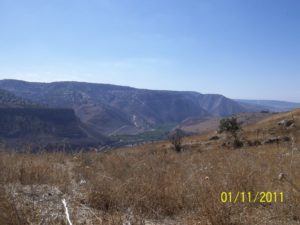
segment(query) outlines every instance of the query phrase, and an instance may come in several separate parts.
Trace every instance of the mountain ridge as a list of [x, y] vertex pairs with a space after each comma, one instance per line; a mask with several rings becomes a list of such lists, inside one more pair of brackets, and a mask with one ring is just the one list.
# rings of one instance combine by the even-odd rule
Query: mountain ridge
[[167, 124], [178, 123], [190, 117], [227, 116], [248, 110], [238, 103], [222, 95], [214, 94], [202, 94], [197, 92], [185, 91], [177, 91], [141, 89], [118, 85], [68, 81], [47, 83], [19, 81], [20, 80], [0, 80], [0, 88], [4, 89], [24, 98], [39, 104], [44, 104], [50, 107], [69, 107], [75, 110], [76, 115], [81, 119], [81, 121], [97, 130], [97, 131], [107, 135], [112, 134], [135, 134], [150, 130], [154, 127], [161, 124]]
[[289, 111], [298, 108], [300, 108], [300, 103], [294, 102], [285, 101], [275, 100], [263, 100], [245, 99], [236, 99], [236, 101], [243, 105], [245, 107], [256, 107], [257, 109], [273, 111], [274, 112], [278, 112]]

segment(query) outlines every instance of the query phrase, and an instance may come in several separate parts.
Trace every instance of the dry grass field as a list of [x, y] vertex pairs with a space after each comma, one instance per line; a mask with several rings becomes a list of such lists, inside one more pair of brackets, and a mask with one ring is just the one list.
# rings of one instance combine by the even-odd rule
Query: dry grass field
[[[222, 134], [218, 140], [209, 140], [215, 133], [189, 137], [184, 140], [184, 151], [180, 153], [175, 152], [167, 141], [130, 148], [113, 150], [108, 152], [95, 152], [70, 154], [64, 153], [9, 153], [3, 149], [0, 155], [0, 225], [51, 224], [67, 224], [62, 198], [66, 200], [72, 224], [115, 225], [119, 224], [184, 225], [209, 224], [213, 225], [264, 224], [277, 225], [300, 224], [300, 109], [292, 112], [275, 115], [257, 123], [243, 128], [242, 139], [244, 144], [242, 148], [234, 149], [223, 144], [227, 140]], [[253, 199], [258, 192], [278, 193], [276, 203], [274, 198], [269, 202], [258, 201], [253, 202], [238, 200], [234, 203], [236, 193], [253, 193]], [[233, 192], [233, 202], [221, 203], [221, 192]], [[294, 125], [289, 127], [280, 126], [276, 123], [284, 119], [294, 119]], [[283, 203], [279, 197], [279, 193], [283, 193]]]
[[[203, 134], [218, 129], [219, 124], [221, 119], [220, 117], [212, 117], [208, 118], [194, 118], [188, 119], [182, 122], [178, 127], [186, 132], [191, 133]], [[254, 112], [250, 113], [241, 113], [235, 116], [238, 120], [239, 121], [243, 123], [243, 126], [254, 124], [258, 122], [271, 116], [273, 115], [270, 113], [263, 113], [259, 112], [253, 113]]]

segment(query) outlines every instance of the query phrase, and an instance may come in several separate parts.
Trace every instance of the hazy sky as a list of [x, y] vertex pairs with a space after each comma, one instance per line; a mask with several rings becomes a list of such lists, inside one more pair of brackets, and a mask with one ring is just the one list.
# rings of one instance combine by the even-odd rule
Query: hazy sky
[[32, 81], [51, 81], [70, 80], [118, 84], [151, 89], [190, 90], [206, 93], [220, 93], [232, 98], [273, 99], [296, 101], [300, 102], [300, 0], [294, 0], [94, 0], [0, 0], [0, 79], [11, 78]]

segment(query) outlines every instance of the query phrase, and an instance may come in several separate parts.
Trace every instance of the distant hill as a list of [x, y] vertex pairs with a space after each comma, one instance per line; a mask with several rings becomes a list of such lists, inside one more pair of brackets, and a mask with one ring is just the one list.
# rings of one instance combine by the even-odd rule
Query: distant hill
[[38, 105], [33, 103], [28, 100], [25, 100], [20, 97], [17, 97], [13, 94], [8, 91], [0, 89], [0, 108], [7, 107], [19, 108], [22, 107], [35, 107]]
[[0, 143], [13, 147], [23, 146], [25, 144], [30, 144], [31, 146], [48, 147], [52, 146], [55, 147], [62, 144], [67, 145], [71, 145], [74, 147], [103, 145], [109, 140], [107, 138], [83, 124], [76, 116], [73, 109], [69, 109], [47, 108], [23, 99], [5, 90], [0, 90]]
[[178, 124], [184, 120], [191, 117], [226, 116], [251, 110], [236, 101], [227, 98], [221, 95], [213, 94], [202, 94], [195, 92], [163, 91], [146, 90], [114, 85], [74, 82], [37, 83], [14, 80], [0, 80], [0, 88], [4, 89], [11, 92], [17, 96], [21, 96], [25, 99], [40, 104], [47, 105], [50, 107], [63, 107], [72, 108], [81, 121], [98, 132], [108, 135], [127, 134], [136, 134], [155, 129], [158, 126], [164, 124]]
[[83, 147], [105, 145], [109, 139], [98, 133], [93, 131], [80, 122], [72, 109], [62, 109], [40, 108], [0, 108], [0, 137], [1, 143], [14, 147], [18, 146], [22, 146], [25, 144], [30, 144], [31, 146], [43, 148], [50, 148], [51, 146], [56, 149], [59, 146], [66, 145], [63, 147], [72, 146], [72, 148], [78, 148]]
[[244, 107], [248, 109], [259, 111], [257, 110], [268, 110], [274, 112], [280, 112], [289, 111], [298, 108], [300, 108], [300, 103], [288, 102], [284, 101], [268, 100], [243, 100], [240, 99], [236, 100], [238, 102]]

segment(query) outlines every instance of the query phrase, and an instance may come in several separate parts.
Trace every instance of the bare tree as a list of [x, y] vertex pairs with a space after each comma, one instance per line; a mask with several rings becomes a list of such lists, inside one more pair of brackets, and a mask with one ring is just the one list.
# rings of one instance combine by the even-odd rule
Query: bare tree
[[182, 150], [182, 143], [184, 136], [184, 132], [182, 130], [178, 129], [174, 130], [176, 131], [171, 132], [169, 136], [169, 140], [173, 146], [176, 152], [181, 152]]

